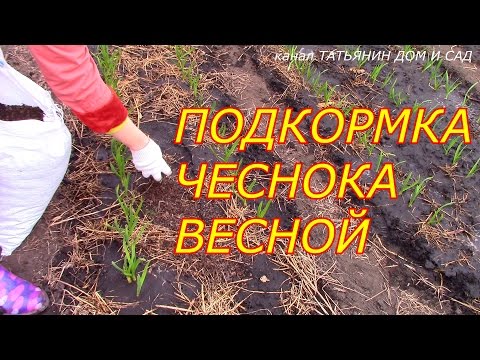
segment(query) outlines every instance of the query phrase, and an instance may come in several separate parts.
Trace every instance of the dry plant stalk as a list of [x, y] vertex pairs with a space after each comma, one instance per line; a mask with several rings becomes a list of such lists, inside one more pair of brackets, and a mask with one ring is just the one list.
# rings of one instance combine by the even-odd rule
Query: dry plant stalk
[[416, 295], [409, 292], [405, 290], [401, 290], [397, 295], [397, 300], [396, 315], [438, 315], [442, 313], [422, 302]]
[[303, 251], [298, 251], [291, 255], [285, 253], [285, 249], [286, 243], [277, 247], [275, 254], [272, 261], [281, 267], [279, 269], [286, 273], [290, 278], [292, 284], [290, 290], [282, 294], [282, 303], [287, 314], [307, 314], [336, 315], [342, 313], [340, 309], [336, 303], [325, 290], [325, 287], [336, 282], [331, 275], [335, 264], [324, 271], [320, 270], [316, 262], [316, 257]]
[[190, 313], [196, 315], [228, 315], [239, 314], [245, 308], [241, 305], [248, 297], [248, 296], [240, 301], [237, 299], [239, 293], [242, 289], [238, 284], [238, 282], [227, 282], [222, 279], [215, 278], [212, 276], [200, 276], [201, 285], [199, 294], [198, 291], [194, 299], [190, 299], [182, 290], [181, 284], [180, 283], [176, 294], [179, 299], [188, 305], [188, 309], [183, 309], [184, 312]]

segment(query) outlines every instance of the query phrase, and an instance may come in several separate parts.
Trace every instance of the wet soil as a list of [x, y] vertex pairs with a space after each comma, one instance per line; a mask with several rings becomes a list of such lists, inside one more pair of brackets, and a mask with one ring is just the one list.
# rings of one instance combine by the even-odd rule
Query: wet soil
[[[468, 107], [473, 144], [468, 144], [460, 162], [452, 169], [452, 153], [445, 155], [442, 145], [435, 145], [424, 139], [416, 145], [399, 145], [395, 136], [384, 136], [379, 147], [391, 154], [388, 159], [398, 164], [397, 173], [398, 190], [405, 175], [411, 172], [417, 178], [433, 177], [424, 192], [411, 208], [408, 204], [410, 193], [406, 192], [397, 200], [392, 200], [380, 193], [367, 203], [373, 222], [372, 230], [386, 240], [392, 248], [423, 267], [439, 282], [445, 279], [448, 286], [461, 298], [475, 298], [480, 296], [480, 224], [478, 215], [480, 211], [480, 190], [478, 176], [466, 177], [468, 171], [480, 157], [478, 120], [480, 113], [479, 104], [471, 100]], [[459, 78], [463, 83], [446, 99], [445, 89], [433, 90], [428, 72], [422, 72], [423, 61], [396, 63], [391, 62], [381, 71], [380, 82], [392, 71], [397, 80], [395, 88], [403, 91], [408, 100], [398, 107], [389, 99], [390, 85], [383, 88], [377, 84], [373, 86], [358, 74], [355, 62], [316, 62], [317, 71], [322, 74], [322, 79], [347, 90], [351, 98], [365, 107], [376, 109], [387, 106], [396, 115], [401, 108], [411, 107], [416, 103], [423, 103], [427, 110], [444, 106], [448, 109], [446, 115], [439, 121], [438, 128], [443, 129], [463, 100], [471, 84]], [[440, 206], [449, 202], [455, 203], [445, 210], [447, 214], [440, 225], [440, 231], [431, 237], [419, 231], [419, 223], [426, 220], [428, 216]], [[376, 151], [370, 156], [352, 151], [341, 152], [335, 151], [329, 157], [338, 167], [350, 161], [354, 165], [369, 161], [376, 165], [380, 152]], [[384, 51], [391, 49], [384, 46], [363, 46], [362, 50]], [[311, 106], [311, 101], [295, 100], [295, 109]], [[312, 51], [342, 49], [346, 47], [311, 47]], [[369, 61], [364, 68], [369, 73], [377, 63]], [[372, 178], [364, 175], [362, 183], [371, 184]], [[451, 62], [448, 69], [460, 65]], [[412, 136], [410, 127], [407, 137]], [[472, 100], [479, 95], [473, 94]]]

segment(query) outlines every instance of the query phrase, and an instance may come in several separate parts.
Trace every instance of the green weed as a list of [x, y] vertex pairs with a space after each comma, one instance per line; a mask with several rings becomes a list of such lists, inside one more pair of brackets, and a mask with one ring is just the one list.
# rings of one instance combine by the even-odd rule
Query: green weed
[[430, 71], [430, 75], [429, 79], [430, 83], [430, 85], [436, 92], [442, 85], [442, 83], [444, 79], [444, 75], [441, 74], [440, 68], [443, 62], [442, 58], [434, 61], [432, 65], [429, 67]]
[[110, 163], [110, 168], [113, 173], [118, 177], [121, 183], [123, 191], [127, 191], [129, 187], [130, 179], [130, 173], [126, 169], [127, 164], [130, 158], [127, 154], [127, 149], [125, 145], [115, 139], [111, 139], [111, 152], [113, 156], [114, 161]]
[[443, 60], [441, 59], [437, 59], [436, 62], [432, 68], [432, 72], [438, 74], [440, 74], [440, 68], [443, 63]]
[[452, 164], [455, 165], [460, 161], [463, 155], [463, 153], [467, 146], [462, 143], [459, 143], [454, 153], [452, 161]]
[[210, 114], [214, 114], [216, 110], [218, 105], [216, 101], [213, 101], [210, 106]]
[[320, 84], [316, 83], [313, 87], [314, 94], [318, 97], [323, 97], [324, 102], [327, 103], [329, 102], [335, 91], [335, 86], [330, 86], [328, 82], [326, 81]]
[[425, 62], [422, 68], [422, 72], [424, 72], [431, 68], [433, 66], [434, 66], [437, 60], [433, 60], [430, 56]]
[[406, 95], [400, 90], [396, 90], [395, 87], [395, 86], [397, 79], [395, 79], [395, 80], [391, 86], [389, 92], [389, 98], [397, 107], [402, 105], [407, 99]]
[[431, 73], [433, 74], [430, 79], [432, 81], [433, 79], [433, 84], [430, 84], [432, 88], [436, 91], [442, 86], [442, 82], [443, 78], [442, 76], [435, 73]]
[[202, 77], [201, 74], [195, 74], [196, 70], [196, 66], [195, 62], [191, 59], [191, 55], [195, 49], [184, 46], [178, 45], [174, 45], [175, 53], [177, 60], [177, 65], [179, 68], [183, 79], [187, 82], [189, 86], [192, 91], [196, 104], [200, 107], [203, 103], [203, 95], [199, 88], [200, 81]]
[[[136, 282], [136, 294], [139, 296], [146, 277], [150, 262], [147, 262], [139, 276], [137, 276], [137, 268], [145, 259], [137, 257], [136, 249], [136, 245], [143, 235], [145, 225], [136, 230], [139, 218], [139, 213], [143, 204], [142, 199], [136, 209], [133, 204], [127, 204], [128, 191], [131, 175], [126, 169], [127, 164], [130, 159], [125, 145], [115, 139], [111, 139], [111, 152], [114, 160], [110, 162], [110, 168], [120, 181], [116, 188], [116, 196], [119, 204], [125, 217], [125, 225], [121, 226], [117, 218], [112, 225], [107, 225], [120, 234], [122, 238], [122, 250], [123, 262], [122, 267], [118, 266], [115, 262], [111, 262], [113, 266], [124, 275], [129, 283]], [[110, 53], [107, 45], [100, 45], [99, 50], [95, 57], [106, 84], [118, 92], [118, 81], [117, 70], [120, 59], [120, 50], [117, 49]], [[120, 184], [123, 191], [120, 192]]]
[[238, 138], [236, 141], [231, 144], [224, 147], [224, 149], [223, 154], [219, 155], [217, 155], [217, 158], [223, 162], [227, 163], [234, 154], [236, 150], [238, 147], [239, 143], [241, 140], [241, 138]]
[[464, 96], [464, 98], [462, 102], [462, 107], [468, 106], [467, 102], [470, 100], [469, 94], [478, 83], [479, 82], [475, 82], [474, 84], [470, 86], [470, 87], [467, 91]]
[[[256, 183], [256, 179], [254, 179], [247, 185], [246, 189], [248, 193], [251, 193]], [[234, 190], [235, 194], [242, 200], [244, 206], [247, 206], [247, 200], [244, 198], [239, 194], [238, 195], [235, 189]], [[235, 186], [232, 187], [235, 188]]]
[[354, 105], [352, 104], [348, 105], [346, 105], [346, 106], [342, 108], [343, 112], [345, 115], [345, 117], [349, 117], [353, 108], [354, 108]]
[[384, 158], [387, 158], [391, 156], [395, 156], [395, 154], [391, 153], [387, 153], [383, 151], [383, 150], [379, 148], [379, 155], [377, 159], [376, 166], [376, 171], [378, 172], [382, 163]]
[[369, 58], [365, 58], [363, 56], [361, 60], [358, 60], [358, 66], [359, 68], [363, 68], [363, 66], [367, 63], [368, 59]]
[[290, 70], [292, 66], [296, 65], [296, 60], [295, 62], [296, 57], [295, 57], [297, 50], [297, 46], [291, 45], [287, 45], [286, 47], [289, 55], [289, 64], [287, 68], [287, 70]]
[[371, 74], [370, 73], [370, 78], [374, 84], [376, 82], [379, 75], [381, 71], [387, 64], [388, 63], [379, 63], [373, 68]]
[[450, 202], [443, 205], [438, 208], [430, 215], [428, 219], [427, 224], [433, 226], [438, 224], [443, 220], [444, 216], [444, 214], [443, 209], [454, 204], [454, 202]]
[[199, 86], [201, 78], [201, 74], [197, 74], [199, 75], [192, 75], [189, 79], [189, 85], [197, 102], [197, 105], [201, 105], [203, 102], [203, 96], [201, 92], [199, 90]]
[[[357, 64], [359, 68], [361, 68], [367, 63], [368, 59], [369, 58], [364, 58], [362, 55], [362, 58], [358, 60], [357, 59]], [[361, 48], [360, 44], [357, 48], [352, 51], [351, 50], [347, 50], [348, 53], [353, 57], [356, 52], [361, 52]]]
[[266, 204], [263, 200], [258, 204], [257, 211], [257, 217], [260, 218], [264, 218], [268, 211], [272, 202], [272, 200], [271, 199], [266, 202]]
[[415, 113], [416, 113], [421, 106], [426, 103], [431, 102], [431, 100], [426, 100], [422, 102], [418, 102], [416, 99], [412, 107], [412, 112]]
[[[355, 48], [356, 49], [351, 49], [347, 47], [345, 50], [351, 57], [355, 57], [354, 56], [356, 52], [361, 52], [361, 47], [360, 45]], [[368, 61], [362, 57], [362, 59], [357, 61], [357, 64], [359, 68], [362, 68], [365, 64]]]
[[357, 134], [360, 143], [362, 144], [367, 151], [369, 156], [371, 156], [372, 155], [375, 148], [375, 144], [374, 146], [370, 141], [371, 141], [371, 136], [373, 132], [373, 128], [370, 128], [370, 129]]
[[327, 71], [326, 69], [319, 74], [317, 74], [317, 70], [310, 60], [298, 61], [296, 56], [297, 48], [296, 46], [290, 46], [292, 45], [286, 47], [289, 54], [290, 61], [288, 67], [289, 71], [292, 65], [300, 74], [304, 76], [315, 96], [323, 98], [324, 102], [328, 103], [334, 95], [336, 86], [331, 86], [328, 81], [322, 82], [320, 81], [321, 75]]
[[177, 58], [177, 64], [180, 70], [183, 79], [186, 80], [191, 76], [191, 67], [188, 65], [189, 61], [190, 54], [192, 53], [193, 49], [188, 48], [184, 46], [178, 45], [173, 46], [175, 50], [175, 54]]
[[469, 171], [466, 177], [470, 177], [476, 174], [480, 169], [480, 157], [474, 164], [470, 170]]
[[459, 162], [463, 155], [463, 153], [467, 146], [462, 143], [460, 137], [456, 137], [452, 139], [448, 142], [449, 143], [443, 145], [444, 153], [445, 155], [449, 155], [452, 149], [456, 146], [455, 151], [453, 155], [452, 162], [453, 165], [455, 165]]
[[404, 180], [402, 181], [400, 191], [400, 195], [411, 189], [418, 189], [413, 192], [418, 194], [413, 199], [414, 202], [418, 195], [423, 189], [428, 181], [432, 179], [434, 177], [430, 177], [423, 180], [421, 178], [417, 179], [418, 180], [413, 179], [413, 173], [409, 172], [406, 176]]
[[433, 177], [428, 177], [422, 180], [418, 180], [413, 187], [412, 193], [408, 204], [409, 208], [410, 206], [411, 208], [418, 197], [423, 191], [425, 189], [426, 185]]
[[118, 81], [117, 70], [120, 59], [120, 50], [116, 49], [111, 52], [109, 50], [109, 45], [98, 45], [98, 52], [94, 56], [97, 61], [98, 66], [101, 73], [106, 84], [112, 88], [117, 92], [118, 85]]
[[402, 182], [400, 190], [400, 195], [407, 191], [411, 188], [416, 185], [416, 182], [411, 180], [413, 173], [411, 172], [409, 172], [406, 176], [404, 180]]
[[[119, 233], [122, 237], [122, 247], [123, 263], [121, 267], [112, 261], [112, 265], [120, 272], [124, 275], [129, 283], [133, 282], [137, 282], [137, 296], [139, 295], [146, 275], [146, 270], [144, 269], [140, 277], [137, 276], [137, 272], [138, 266], [146, 260], [137, 256], [136, 246], [142, 237], [145, 229], [145, 224], [143, 225], [137, 230], [137, 226], [139, 221], [139, 214], [143, 205], [143, 199], [141, 199], [137, 207], [126, 202], [124, 193], [120, 193], [119, 186], [117, 186], [116, 189], [117, 200], [122, 210], [125, 217], [125, 224], [122, 226], [116, 217], [113, 224], [108, 226]], [[148, 262], [146, 266], [148, 268]]]
[[448, 155], [450, 151], [461, 139], [460, 137], [454, 137], [456, 138], [452, 138], [448, 143], [443, 145], [444, 153], [444, 155]]
[[150, 261], [147, 261], [142, 271], [138, 277], [137, 276], [136, 285], [136, 296], [138, 297], [140, 294], [147, 275], [150, 263]]
[[341, 108], [343, 113], [347, 119], [350, 115], [352, 110], [355, 105], [354, 103], [348, 101], [349, 95], [346, 95], [335, 103], [337, 108]]
[[[443, 133], [444, 129], [445, 131], [445, 125], [444, 128], [442, 131], [438, 131], [438, 126], [440, 126], [445, 118], [446, 117], [442, 116], [436, 119], [432, 127], [433, 130], [437, 133]], [[426, 116], [425, 119], [426, 119], [430, 116]]]
[[450, 95], [461, 83], [459, 80], [456, 80], [452, 83], [447, 70], [446, 72], [445, 70], [444, 78], [445, 84], [444, 84], [446, 92], [445, 100], [446, 98], [447, 100]]
[[388, 74], [387, 75], [382, 83], [382, 88], [385, 88], [391, 81], [395, 73], [394, 74], [394, 70], [393, 70]]

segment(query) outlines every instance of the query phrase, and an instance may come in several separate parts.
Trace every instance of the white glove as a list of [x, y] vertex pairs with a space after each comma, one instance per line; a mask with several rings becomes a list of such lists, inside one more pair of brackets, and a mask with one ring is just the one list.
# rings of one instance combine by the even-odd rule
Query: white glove
[[142, 172], [142, 175], [146, 178], [151, 176], [157, 181], [161, 181], [163, 172], [167, 177], [172, 173], [171, 169], [162, 157], [162, 153], [160, 148], [151, 138], [146, 146], [142, 149], [137, 151], [132, 151], [132, 161], [138, 171]]

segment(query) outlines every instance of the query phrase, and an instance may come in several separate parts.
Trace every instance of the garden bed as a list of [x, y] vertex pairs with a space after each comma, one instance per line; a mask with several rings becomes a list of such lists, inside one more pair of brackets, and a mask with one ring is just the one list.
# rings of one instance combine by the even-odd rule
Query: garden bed
[[[275, 54], [289, 51], [283, 46], [216, 46], [182, 47], [121, 46], [118, 89], [133, 118], [160, 146], [174, 173], [159, 184], [140, 178], [131, 165], [133, 199], [144, 199], [141, 218], [145, 231], [138, 245], [139, 254], [152, 262], [139, 297], [134, 284], [129, 284], [111, 263], [121, 259], [121, 237], [107, 225], [122, 217], [116, 202], [115, 188], [120, 182], [109, 170], [111, 159], [109, 139], [96, 137], [72, 120], [69, 125], [74, 135], [75, 150], [69, 171], [55, 203], [64, 202], [56, 213], [66, 220], [54, 220], [52, 226], [62, 226], [67, 242], [54, 258], [47, 284], [54, 301], [50, 313], [129, 313], [236, 314], [443, 314], [480, 312], [479, 172], [469, 175], [480, 155], [478, 94], [460, 74], [440, 63], [437, 75], [449, 72], [448, 84], [432, 76], [432, 68], [423, 71], [426, 62], [386, 63], [374, 81], [371, 75], [378, 62], [334, 61], [314, 61], [309, 74], [292, 62], [275, 60]], [[241, 109], [249, 122], [257, 107], [293, 108], [295, 117], [301, 109], [311, 107], [315, 112], [329, 105], [347, 111], [355, 106], [375, 110], [388, 106], [396, 116], [400, 109], [407, 107], [432, 109], [445, 106], [448, 112], [438, 126], [442, 128], [461, 104], [468, 106], [472, 143], [463, 149], [456, 143], [447, 151], [447, 146], [434, 145], [422, 138], [417, 145], [398, 145], [395, 136], [383, 136], [380, 144], [373, 148], [359, 138], [350, 145], [320, 146], [309, 135], [310, 117], [299, 127], [310, 144], [302, 145], [292, 139], [268, 152], [260, 145], [250, 145], [244, 153], [233, 152], [230, 159], [245, 166], [253, 162], [282, 163], [287, 175], [299, 161], [307, 167], [319, 162], [331, 163], [339, 172], [348, 161], [354, 166], [370, 161], [375, 165], [390, 161], [395, 163], [398, 191], [417, 180], [425, 185], [412, 201], [414, 186], [393, 200], [381, 193], [369, 200], [360, 200], [351, 194], [340, 200], [333, 195], [314, 202], [300, 193], [290, 201], [282, 188], [265, 215], [265, 219], [281, 218], [282, 229], [290, 229], [293, 218], [329, 217], [338, 226], [351, 208], [368, 207], [372, 226], [365, 253], [358, 256], [353, 247], [340, 256], [330, 252], [317, 257], [300, 251], [286, 256], [280, 241], [274, 254], [244, 255], [234, 248], [229, 255], [177, 255], [173, 253], [181, 218], [198, 217], [210, 225], [213, 218], [226, 217], [245, 220], [256, 216], [261, 199], [245, 203], [236, 197], [225, 201], [193, 200], [192, 191], [179, 185], [177, 180], [179, 163], [187, 162], [192, 177], [201, 162], [215, 163], [225, 150], [208, 139], [201, 145], [193, 143], [194, 127], [189, 127], [180, 145], [173, 145], [180, 109], [199, 105], [220, 107], [231, 106]], [[251, 232], [245, 240], [255, 244], [263, 243], [268, 235], [263, 231]], [[321, 122], [320, 134], [327, 135], [334, 131], [335, 121]], [[362, 46], [362, 50], [390, 50], [395, 54], [403, 48], [399, 46], [377, 47]], [[333, 46], [305, 47], [306, 51], [314, 51], [318, 60], [322, 50], [332, 50]], [[255, 186], [268, 186], [268, 177], [257, 176]], [[373, 173], [360, 179], [364, 186], [372, 183]], [[446, 90], [458, 79], [459, 83], [447, 97]], [[325, 183], [325, 178], [318, 176], [315, 180], [318, 187]], [[479, 59], [478, 49], [473, 48], [473, 59]], [[324, 87], [314, 83], [316, 73]], [[227, 130], [231, 128], [230, 119], [225, 120]]]

